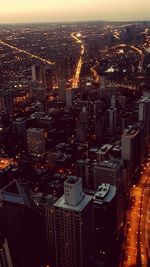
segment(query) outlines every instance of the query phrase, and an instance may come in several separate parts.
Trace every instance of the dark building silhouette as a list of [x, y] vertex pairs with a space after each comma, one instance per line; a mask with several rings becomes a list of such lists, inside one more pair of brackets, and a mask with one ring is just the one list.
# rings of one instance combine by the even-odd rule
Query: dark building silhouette
[[40, 265], [44, 258], [41, 251], [44, 251], [44, 245], [42, 241], [42, 228], [40, 214], [28, 196], [27, 188], [21, 185], [15, 180], [14, 180], [1, 190], [2, 207], [3, 213], [3, 217], [5, 224], [5, 234], [8, 241], [8, 245], [9, 245], [12, 258], [13, 265], [16, 267], [29, 267], [40, 266]]
[[117, 208], [116, 187], [112, 185], [102, 183], [98, 188], [95, 194], [93, 199], [94, 217], [94, 222], [95, 234], [94, 238], [95, 242], [95, 253], [96, 257], [99, 261], [106, 262], [110, 264], [114, 256], [115, 240], [117, 235], [118, 229], [118, 225], [117, 218], [118, 220]]

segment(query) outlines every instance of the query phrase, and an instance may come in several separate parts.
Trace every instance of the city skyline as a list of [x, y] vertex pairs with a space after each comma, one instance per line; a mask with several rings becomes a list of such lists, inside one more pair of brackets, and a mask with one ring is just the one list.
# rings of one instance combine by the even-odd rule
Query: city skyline
[[[98, 267], [102, 266], [117, 267], [149, 266], [150, 258], [149, 226], [150, 216], [150, 204], [149, 200], [150, 186], [150, 34], [150, 20], [118, 22], [114, 21], [86, 21], [80, 23], [75, 11], [74, 16], [78, 22], [71, 22], [33, 23], [26, 17], [28, 23], [0, 25], [0, 184], [0, 267]], [[105, 0], [105, 6], [113, 15], [116, 8], [124, 10], [129, 2], [112, 5], [118, 0]], [[19, 0], [18, 8], [10, 6], [0, 5], [11, 14], [17, 11], [24, 20], [21, 10], [25, 13], [29, 2], [20, 5]], [[83, 20], [82, 11], [86, 10], [89, 16], [90, 1], [81, 0], [80, 13]], [[35, 14], [40, 6], [34, 0], [30, 0], [30, 15]], [[55, 5], [51, 5], [51, 12], [56, 8], [63, 13], [62, 5], [68, 2], [56, 0]], [[72, 1], [66, 10], [67, 14], [71, 14], [72, 10], [76, 11], [79, 4]], [[41, 15], [47, 12], [42, 7], [46, 2], [41, 3]]]
[[119, 0], [92, 0], [82, 0], [82, 2], [79, 0], [74, 1], [74, 0], [69, 1], [67, 0], [55, 0], [55, 2], [47, 0], [40, 1], [32, 0], [27, 0], [23, 2], [16, 0], [6, 0], [1, 3], [0, 16], [0, 24], [6, 23], [27, 23], [44, 22], [81, 21], [104, 20], [112, 20], [123, 21], [150, 20], [149, 9], [150, 11], [150, 3], [148, 0], [132, 2], [128, 0], [124, 2], [120, 2]]

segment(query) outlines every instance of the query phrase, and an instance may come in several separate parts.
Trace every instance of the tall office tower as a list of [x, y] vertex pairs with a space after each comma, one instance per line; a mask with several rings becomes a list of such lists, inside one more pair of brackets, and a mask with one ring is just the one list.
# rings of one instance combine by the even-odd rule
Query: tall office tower
[[128, 126], [129, 125], [132, 123], [130, 117], [130, 113], [128, 112], [122, 115], [121, 116], [121, 122], [122, 128], [122, 132], [124, 132], [124, 131]]
[[135, 41], [135, 32], [136, 28], [135, 30], [135, 25], [130, 25], [126, 27], [126, 41], [129, 42]]
[[93, 112], [96, 119], [100, 114], [101, 109], [102, 105], [102, 102], [99, 100], [95, 101], [94, 102], [94, 111]]
[[75, 90], [73, 89], [67, 89], [66, 92], [66, 107], [72, 107], [73, 102], [75, 95]]
[[120, 228], [120, 216], [122, 220], [122, 211], [119, 212], [117, 200], [117, 189], [116, 187], [106, 183], [101, 183], [98, 187], [96, 192], [93, 198], [94, 218], [94, 232], [95, 248], [95, 252], [96, 258], [109, 264], [108, 266], [112, 266], [112, 262], [114, 262], [114, 261], [113, 257], [117, 256], [114, 254], [116, 246], [116, 245], [115, 241]]
[[43, 87], [46, 89], [46, 79], [45, 70], [44, 66], [41, 66], [40, 69], [40, 81]]
[[5, 111], [8, 114], [13, 115], [14, 111], [14, 104], [13, 102], [14, 90], [9, 89], [11, 90], [1, 91], [0, 92], [0, 107], [1, 111]]
[[121, 161], [114, 159], [110, 159], [112, 160], [105, 160], [95, 166], [94, 174], [94, 178], [95, 190], [96, 190], [98, 186], [102, 183], [108, 183], [112, 185], [114, 185], [118, 188], [122, 187], [123, 180], [122, 179], [122, 166]]
[[45, 66], [44, 71], [45, 69], [45, 80], [46, 84], [45, 85], [47, 89], [47, 94], [48, 92], [53, 90], [53, 67], [51, 66]]
[[98, 163], [103, 162], [101, 161], [108, 160], [110, 158], [110, 154], [112, 150], [112, 148], [113, 146], [109, 144], [103, 144], [105, 145], [101, 145], [103, 146], [99, 149], [98, 150], [96, 153], [97, 155], [97, 159]]
[[83, 142], [83, 144], [86, 140], [87, 135], [88, 123], [88, 114], [86, 110], [86, 106], [85, 108], [84, 106], [82, 112], [80, 112], [79, 121], [77, 121], [76, 126], [76, 138], [77, 142]]
[[45, 233], [46, 243], [46, 251], [47, 255], [46, 257], [47, 263], [51, 266], [55, 266], [56, 262], [55, 243], [54, 224], [54, 204], [58, 199], [58, 198], [54, 196], [49, 194], [37, 193], [32, 193], [31, 196], [31, 198], [37, 206], [42, 214], [44, 230], [42, 234], [44, 235]]
[[108, 35], [108, 48], [110, 48], [115, 45], [117, 45], [117, 40], [118, 42], [117, 38], [115, 38], [112, 32], [109, 32]]
[[117, 122], [117, 109], [115, 108], [111, 108], [109, 109], [108, 110], [108, 119], [109, 131], [111, 135], [115, 134], [116, 133], [116, 129], [117, 125], [116, 126]]
[[40, 66], [37, 64], [33, 65], [32, 65], [31, 69], [32, 75], [32, 81], [40, 81]]
[[89, 159], [80, 159], [78, 160], [77, 161], [75, 166], [76, 168], [76, 174], [77, 176], [82, 178], [83, 183], [83, 187], [86, 191], [87, 192], [91, 191], [92, 189], [94, 192], [94, 170], [96, 163], [97, 162]]
[[6, 238], [4, 238], [0, 236], [0, 267], [13, 267], [12, 261], [8, 245]]
[[12, 259], [13, 265], [15, 267], [24, 267], [31, 266], [29, 267], [39, 266], [42, 261], [42, 245], [41, 222], [41, 218], [40, 214], [36, 208], [37, 207], [33, 205], [28, 196], [27, 189], [19, 184], [14, 180], [1, 190], [2, 207], [5, 225], [5, 232]]
[[113, 94], [112, 93], [111, 100], [111, 108], [115, 109], [116, 107], [116, 96]]
[[150, 91], [148, 90], [146, 89], [148, 88], [144, 88], [142, 92], [143, 97], [148, 97], [150, 100]]
[[43, 155], [44, 155], [45, 151], [45, 144], [46, 134], [44, 130], [45, 129], [35, 128], [29, 128], [27, 131], [27, 146], [29, 154], [31, 154], [35, 156], [39, 156], [39, 157]]
[[145, 158], [146, 146], [145, 129], [145, 127], [144, 122], [140, 121], [142, 122], [138, 122], [137, 125], [139, 127], [140, 131], [140, 149], [141, 147], [140, 152], [140, 160], [141, 164], [143, 162]]
[[5, 113], [7, 112], [1, 111], [0, 114], [0, 124], [5, 125], [9, 125], [10, 123], [10, 118], [9, 114]]
[[4, 112], [3, 107], [3, 90], [0, 90], [0, 112]]
[[104, 96], [103, 95], [105, 92], [106, 81], [104, 80], [106, 80], [105, 76], [100, 76], [99, 85], [99, 92], [100, 96]]
[[129, 161], [131, 164], [131, 176], [133, 176], [139, 168], [140, 167], [141, 159], [141, 140], [140, 131], [139, 127], [135, 126], [128, 126], [130, 127], [126, 128], [121, 138], [122, 148], [121, 158], [124, 160]]
[[46, 129], [47, 131], [52, 129], [53, 118], [48, 116], [44, 114], [45, 115], [41, 115], [38, 119], [37, 117], [37, 126], [40, 128]]
[[141, 97], [139, 101], [138, 100], [139, 106], [139, 121], [143, 121], [145, 125], [145, 129], [147, 142], [149, 142], [150, 134], [150, 98], [148, 97]]
[[92, 200], [92, 196], [84, 195], [82, 191], [82, 179], [75, 176], [69, 176], [64, 185], [64, 195], [54, 204], [55, 216], [55, 230], [56, 252], [56, 257], [57, 267], [90, 267], [91, 256], [93, 255], [93, 217]]
[[116, 93], [117, 95], [116, 89], [116, 85], [113, 83], [111, 83], [108, 88], [109, 88], [110, 94], [110, 107], [112, 108], [116, 108]]
[[31, 68], [32, 74], [32, 81], [37, 81], [41, 83], [44, 88], [47, 88], [47, 94], [51, 88], [52, 91], [53, 87], [53, 71], [52, 66], [40, 66], [36, 64], [34, 66], [33, 64]]
[[60, 97], [62, 102], [66, 102], [66, 83], [65, 79], [60, 80], [62, 79], [60, 79], [59, 82], [59, 87], [58, 91], [59, 93], [59, 97]]
[[27, 119], [23, 117], [19, 118], [18, 118], [14, 121], [13, 122], [13, 133], [14, 133], [18, 136], [22, 138], [25, 138], [26, 136], [26, 125]]

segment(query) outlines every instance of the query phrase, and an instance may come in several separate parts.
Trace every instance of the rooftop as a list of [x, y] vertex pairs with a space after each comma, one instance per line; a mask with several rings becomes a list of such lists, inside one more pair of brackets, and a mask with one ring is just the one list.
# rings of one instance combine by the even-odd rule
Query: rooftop
[[4, 201], [19, 204], [23, 204], [29, 207], [31, 206], [31, 203], [29, 198], [26, 192], [25, 191], [25, 187], [21, 185], [15, 180], [14, 180], [11, 182], [6, 186], [2, 189], [0, 191], [2, 199], [2, 201]]
[[113, 147], [113, 151], [121, 151], [121, 145], [116, 145]]
[[31, 128], [27, 129], [27, 132], [43, 132], [45, 130], [38, 128]]
[[69, 184], [76, 184], [79, 180], [79, 178], [75, 176], [69, 176], [66, 182]]
[[116, 187], [106, 183], [102, 183], [101, 186], [100, 184], [95, 194], [93, 199], [94, 201], [95, 202], [103, 204], [101, 203], [105, 202], [111, 202], [114, 197], [115, 197], [116, 193]]
[[113, 160], [106, 160], [102, 161], [99, 165], [101, 167], [106, 167], [107, 168], [114, 169], [118, 167], [118, 162], [117, 162]]
[[146, 97], [142, 96], [139, 100], [138, 103], [141, 103], [150, 102], [150, 101], [149, 97], [145, 96]]
[[15, 122], [22, 122], [26, 120], [26, 118], [24, 117], [18, 117], [20, 118], [16, 118]]
[[44, 194], [41, 192], [37, 193], [31, 193], [31, 197], [36, 205], [38, 206], [41, 202], [43, 204], [46, 203], [52, 205], [55, 203], [58, 198], [50, 194]]
[[108, 144], [104, 144], [97, 152], [97, 154], [104, 154], [112, 148], [112, 145]]
[[54, 205], [54, 207], [62, 208], [65, 209], [74, 211], [81, 212], [87, 205], [92, 199], [93, 197], [89, 195], [84, 195], [83, 199], [79, 202], [77, 206], [70, 205], [66, 204], [65, 198], [64, 195], [62, 197], [58, 199]]
[[139, 127], [136, 125], [129, 125], [128, 128], [125, 129], [123, 135], [133, 135], [134, 136], [138, 131], [139, 133]]

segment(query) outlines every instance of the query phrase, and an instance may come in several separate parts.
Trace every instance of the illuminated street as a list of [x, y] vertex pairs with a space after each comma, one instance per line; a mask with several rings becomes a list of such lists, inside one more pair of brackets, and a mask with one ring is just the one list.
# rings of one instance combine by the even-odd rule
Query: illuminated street
[[73, 33], [71, 34], [72, 38], [74, 38], [77, 42], [77, 43], [81, 44], [81, 47], [80, 56], [76, 69], [75, 76], [73, 77], [72, 84], [72, 88], [77, 88], [79, 83], [80, 74], [83, 62], [83, 58], [84, 52], [85, 50], [83, 41], [78, 38], [78, 35], [81, 36], [78, 34]]
[[[0, 267], [124, 267], [150, 267], [150, 260], [150, 142], [148, 150], [148, 143], [150, 135], [150, 51], [148, 47], [150, 35], [150, 22], [144, 21], [84, 21], [81, 15], [81, 21], [60, 22], [54, 21], [49, 23], [5, 24], [0, 25]], [[66, 11], [70, 10], [70, 2], [61, 6], [59, 20], [64, 6]], [[69, 18], [73, 19], [74, 6]], [[78, 10], [79, 16], [82, 6], [81, 2]], [[42, 13], [43, 0], [39, 12]], [[62, 1], [58, 1], [57, 10]], [[99, 12], [93, 1], [92, 5]], [[47, 10], [51, 10], [52, 3]], [[36, 4], [31, 6], [36, 8]]]
[[21, 53], [23, 53], [32, 58], [39, 59], [37, 60], [43, 61], [41, 62], [51, 65], [55, 63], [51, 61], [40, 57], [31, 53], [27, 51], [16, 47], [8, 44], [8, 43], [1, 41], [0, 40], [0, 44], [8, 47]]
[[144, 168], [143, 174], [141, 175], [139, 183], [135, 186], [135, 184], [131, 189], [130, 194], [131, 198], [131, 202], [130, 209], [127, 214], [126, 233], [126, 238], [124, 246], [125, 252], [125, 256], [123, 264], [120, 265], [122, 266], [136, 266], [139, 255], [141, 259], [141, 266], [145, 267], [148, 266], [148, 255], [149, 247], [148, 249], [149, 239], [149, 217], [148, 219], [149, 213], [149, 202], [150, 172], [150, 164], [148, 163]]

